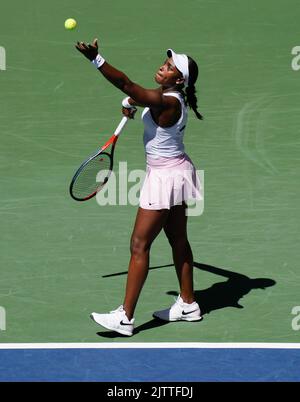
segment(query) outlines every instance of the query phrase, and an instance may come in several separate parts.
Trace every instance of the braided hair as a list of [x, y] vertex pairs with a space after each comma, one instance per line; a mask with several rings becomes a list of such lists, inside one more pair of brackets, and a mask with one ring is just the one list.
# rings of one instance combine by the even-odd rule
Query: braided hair
[[188, 56], [189, 78], [188, 84], [184, 91], [182, 90], [183, 96], [184, 94], [185, 103], [193, 110], [195, 114], [198, 119], [203, 120], [203, 116], [198, 111], [196, 91], [195, 84], [197, 80], [198, 76], [198, 67], [196, 63], [192, 58]]

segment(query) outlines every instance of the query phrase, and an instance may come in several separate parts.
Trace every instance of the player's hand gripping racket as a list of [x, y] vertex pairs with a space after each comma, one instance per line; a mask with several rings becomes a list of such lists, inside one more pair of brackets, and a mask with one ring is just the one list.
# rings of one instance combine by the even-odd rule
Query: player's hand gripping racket
[[[85, 201], [90, 199], [96, 195], [101, 190], [108, 180], [113, 168], [113, 158], [115, 146], [119, 136], [128, 120], [128, 117], [124, 116], [110, 139], [93, 155], [83, 162], [76, 172], [70, 184], [70, 196], [77, 201]], [[109, 153], [104, 151], [111, 145], [111, 149]]]

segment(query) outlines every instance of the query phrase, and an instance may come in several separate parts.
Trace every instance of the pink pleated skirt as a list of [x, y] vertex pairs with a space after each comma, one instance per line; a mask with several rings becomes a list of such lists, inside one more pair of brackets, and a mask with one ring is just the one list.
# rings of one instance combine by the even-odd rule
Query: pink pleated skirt
[[158, 210], [163, 209], [169, 209], [173, 206], [182, 204], [190, 200], [203, 200], [201, 183], [195, 167], [190, 159], [185, 153], [179, 156], [170, 158], [162, 157], [155, 159], [147, 155], [147, 167], [145, 179], [140, 194], [140, 207], [144, 209]]

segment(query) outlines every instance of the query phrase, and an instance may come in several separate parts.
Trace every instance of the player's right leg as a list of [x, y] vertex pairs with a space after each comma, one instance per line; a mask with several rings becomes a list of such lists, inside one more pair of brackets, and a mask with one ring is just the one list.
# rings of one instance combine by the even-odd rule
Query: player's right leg
[[150, 248], [152, 243], [163, 227], [166, 221], [169, 211], [168, 209], [158, 210], [148, 210], [139, 208], [137, 214], [135, 225], [131, 238], [131, 246], [130, 244], [131, 255], [128, 272], [126, 290], [125, 296], [123, 304], [116, 309], [107, 314], [92, 313], [91, 318], [100, 325], [106, 328], [128, 336], [133, 335], [134, 325], [134, 320], [133, 316], [137, 301], [147, 276], [149, 267], [149, 256]]

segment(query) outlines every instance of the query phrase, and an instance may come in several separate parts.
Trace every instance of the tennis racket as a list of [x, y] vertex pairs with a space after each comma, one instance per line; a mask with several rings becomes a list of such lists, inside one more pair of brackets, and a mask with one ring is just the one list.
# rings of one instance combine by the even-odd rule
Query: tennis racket
[[[128, 120], [128, 117], [124, 116], [110, 139], [95, 153], [83, 162], [74, 175], [69, 188], [70, 194], [73, 199], [77, 201], [87, 201], [96, 195], [104, 186], [107, 182], [111, 174], [113, 167], [113, 157], [116, 143], [120, 135]], [[106, 150], [111, 146], [110, 153]]]

